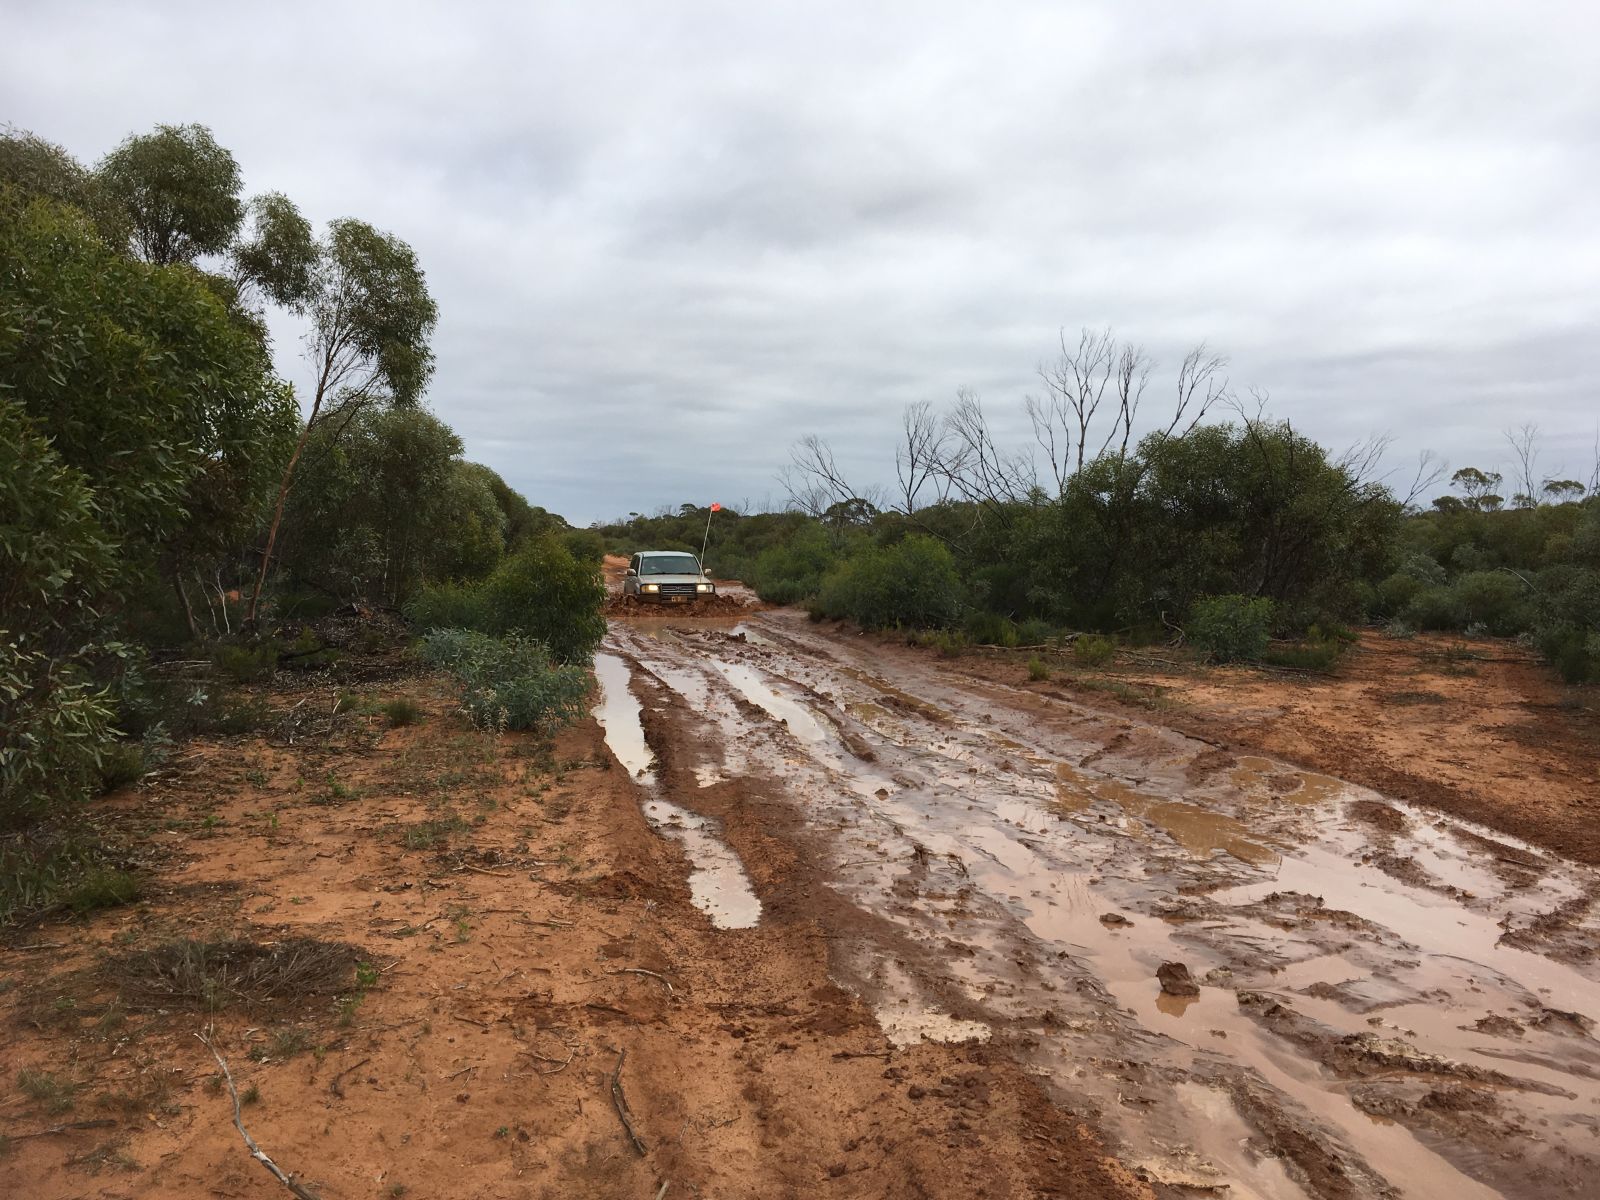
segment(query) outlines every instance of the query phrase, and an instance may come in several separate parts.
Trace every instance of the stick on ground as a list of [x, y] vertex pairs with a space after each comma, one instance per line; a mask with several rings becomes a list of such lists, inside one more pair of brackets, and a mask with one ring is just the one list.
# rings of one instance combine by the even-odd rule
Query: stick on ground
[[647, 1155], [647, 1149], [636, 1131], [630, 1115], [622, 1088], [620, 1078], [626, 1051], [619, 1052], [618, 1060], [611, 1079], [610, 1089], [614, 1105], [634, 1149], [641, 1157]]
[[227, 1064], [214, 1045], [207, 1034], [194, 1034], [211, 1052], [222, 1072], [233, 1106], [233, 1122], [251, 1154], [299, 1200], [321, 1200], [317, 1195], [296, 1181], [294, 1177], [284, 1172], [257, 1144], [242, 1123], [241, 1101]]

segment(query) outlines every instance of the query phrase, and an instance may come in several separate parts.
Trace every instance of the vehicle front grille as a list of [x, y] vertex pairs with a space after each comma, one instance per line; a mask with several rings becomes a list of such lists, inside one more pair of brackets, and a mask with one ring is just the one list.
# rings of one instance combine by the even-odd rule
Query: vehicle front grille
[[695, 585], [691, 584], [662, 584], [660, 590], [662, 594], [695, 594]]

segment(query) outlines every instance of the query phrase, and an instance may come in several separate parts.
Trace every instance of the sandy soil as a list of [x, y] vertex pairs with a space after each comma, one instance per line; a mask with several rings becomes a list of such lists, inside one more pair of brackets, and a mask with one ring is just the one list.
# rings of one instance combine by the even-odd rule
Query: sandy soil
[[[193, 743], [165, 773], [99, 805], [105, 822], [142, 846], [152, 886], [139, 906], [17, 931], [0, 953], [1, 1196], [286, 1196], [245, 1150], [200, 1032], [210, 1026], [246, 1098], [243, 1122], [265, 1151], [321, 1196], [1094, 1197], [1471, 1200], [1589, 1196], [1600, 1168], [1600, 936], [1592, 903], [1600, 887], [1580, 814], [1599, 761], [1582, 705], [1502, 647], [1367, 642], [1334, 680], [1136, 665], [1030, 683], [1020, 656], [933, 654], [744, 605], [707, 618], [635, 613], [614, 622], [596, 666], [595, 714], [548, 748], [468, 730], [437, 679], [369, 683], [372, 698], [409, 695], [425, 703], [422, 723], [395, 730], [324, 683], [275, 690], [271, 733]], [[220, 1007], [157, 1001], [130, 956], [189, 938], [287, 946], [300, 936], [359, 948], [333, 987]]]
[[[172, 772], [106, 804], [111, 824], [150, 838], [153, 888], [138, 907], [22, 931], [0, 954], [5, 987], [0, 999], [0, 1132], [12, 1139], [0, 1164], [0, 1196], [191, 1197], [288, 1195], [244, 1150], [211, 1059], [195, 1035], [210, 1026], [247, 1102], [244, 1125], [272, 1159], [321, 1196], [736, 1196], [1126, 1196], [1143, 1194], [1017, 1064], [978, 1047], [926, 1044], [891, 1051], [867, 1006], [829, 980], [827, 936], [785, 875], [793, 860], [780, 849], [750, 862], [772, 897], [758, 929], [716, 930], [690, 902], [687, 864], [675, 842], [653, 836], [641, 813], [637, 784], [610, 757], [592, 720], [562, 735], [548, 758], [524, 737], [489, 738], [464, 728], [437, 682], [415, 681], [383, 689], [426, 700], [423, 723], [391, 731], [379, 717], [356, 717], [305, 730], [296, 741], [241, 739], [193, 744]], [[298, 935], [356, 944], [378, 975], [371, 987], [207, 1012], [193, 1007], [152, 1010], [125, 996], [116, 957], [176, 940], [240, 938], [272, 945]], [[68, 1098], [35, 1099], [15, 1087], [21, 1071], [47, 1072], [74, 1090]], [[330, 709], [333, 690], [275, 693], [273, 705]], [[633, 1144], [618, 1113], [614, 1078], [638, 1135]]]

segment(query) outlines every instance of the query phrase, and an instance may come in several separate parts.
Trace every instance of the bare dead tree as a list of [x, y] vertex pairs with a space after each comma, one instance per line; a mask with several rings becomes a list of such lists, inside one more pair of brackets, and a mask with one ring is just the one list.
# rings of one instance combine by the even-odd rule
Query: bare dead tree
[[1227, 358], [1211, 352], [1203, 341], [1189, 351], [1182, 362], [1177, 377], [1176, 399], [1172, 417], [1165, 429], [1160, 432], [1162, 437], [1185, 436], [1194, 430], [1214, 406], [1231, 398], [1228, 381], [1224, 374], [1227, 364]]
[[[1058, 358], [1038, 368], [1045, 394], [1026, 397], [1025, 408], [1058, 495], [1065, 490], [1068, 479], [1088, 462], [1114, 451], [1121, 458], [1127, 455], [1154, 364], [1141, 346], [1117, 342], [1110, 331], [1083, 331], [1075, 348], [1060, 334]], [[1166, 424], [1153, 431], [1160, 437], [1184, 436], [1196, 427], [1211, 407], [1227, 396], [1226, 359], [1211, 353], [1203, 343], [1187, 352], [1178, 370], [1174, 407]]]
[[1026, 455], [1005, 453], [995, 441], [980, 399], [970, 388], [958, 390], [956, 402], [943, 421], [945, 434], [938, 471], [948, 483], [952, 494], [972, 503], [991, 507], [1025, 500], [1037, 485], [1030, 458]]
[[845, 477], [828, 442], [813, 434], [802, 438], [791, 447], [791, 463], [780, 472], [778, 477], [787, 494], [791, 508], [819, 518], [835, 505], [853, 501], [862, 501], [874, 508], [881, 508], [884, 496], [883, 489], [877, 485], [857, 490]]
[[918, 508], [920, 496], [926, 487], [937, 479], [946, 432], [944, 425], [929, 402], [921, 401], [906, 406], [902, 416], [902, 439], [896, 449], [896, 470], [899, 487], [899, 509], [908, 516]]
[[1537, 471], [1539, 430], [1537, 424], [1529, 423], [1517, 428], [1504, 431], [1504, 436], [1512, 452], [1515, 474], [1512, 480], [1517, 490], [1513, 492], [1512, 507], [1533, 508], [1539, 503], [1539, 489], [1536, 481]]
[[1371, 434], [1357, 441], [1332, 460], [1333, 465], [1346, 471], [1353, 480], [1359, 483], [1371, 482], [1378, 478], [1378, 469], [1394, 440], [1393, 435], [1387, 432]]
[[1401, 500], [1404, 507], [1411, 508], [1423, 494], [1436, 488], [1443, 479], [1449, 464], [1432, 450], [1424, 450], [1419, 453], [1415, 473], [1409, 488]]

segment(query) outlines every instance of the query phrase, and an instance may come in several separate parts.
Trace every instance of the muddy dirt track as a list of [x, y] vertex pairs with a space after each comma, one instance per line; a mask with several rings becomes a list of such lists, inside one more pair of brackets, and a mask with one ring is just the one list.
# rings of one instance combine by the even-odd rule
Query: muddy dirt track
[[[828, 933], [831, 977], [868, 1003], [890, 1045], [983, 1046], [1022, 1066], [1058, 1106], [1097, 1130], [1122, 1163], [1161, 1195], [1436, 1198], [1594, 1196], [1600, 1188], [1600, 990], [1593, 973], [1595, 871], [1539, 848], [1338, 780], [1218, 747], [1140, 719], [945, 667], [927, 655], [817, 627], [783, 610], [740, 623], [650, 621], [615, 624], [600, 663], [608, 741], [637, 777], [651, 821], [699, 864], [690, 887], [713, 923], [748, 926], [763, 903], [804, 904]], [[1164, 993], [1156, 975], [1164, 963], [1182, 963], [1199, 987], [1194, 995]]]
[[[596, 714], [543, 748], [531, 737], [470, 731], [441, 679], [393, 674], [363, 685], [287, 677], [257, 691], [274, 716], [260, 733], [197, 740], [153, 777], [96, 805], [96, 820], [138, 849], [149, 884], [139, 905], [15, 930], [0, 960], [0, 1197], [269, 1197], [289, 1194], [247, 1155], [212, 1059], [194, 1035], [208, 1028], [238, 1081], [250, 1134], [317, 1196], [850, 1198], [1575, 1197], [1596, 1195], [1600, 1169], [1600, 988], [1596, 985], [1595, 869], [1528, 840], [1466, 821], [1492, 790], [1442, 813], [1334, 777], [1379, 778], [1380, 754], [1324, 775], [1236, 747], [1291, 742], [1327, 707], [1254, 680], [1201, 673], [1183, 684], [1197, 700], [1149, 713], [1088, 688], [1089, 677], [1029, 683], [1018, 659], [953, 659], [746, 605], [741, 615], [633, 614], [613, 622], [597, 666]], [[332, 986], [221, 1004], [161, 996], [140, 956], [225, 939], [274, 952], [304, 943], [353, 948], [367, 970]], [[1519, 771], [1523, 753], [1549, 759], [1538, 797], [1577, 806], [1592, 756], [1504, 737], [1493, 761]], [[1466, 734], [1409, 730], [1406, 745], [1467, 761]], [[422, 704], [421, 724], [390, 729], [375, 702], [402, 694]], [[1462, 696], [1501, 684], [1464, 678]]]

